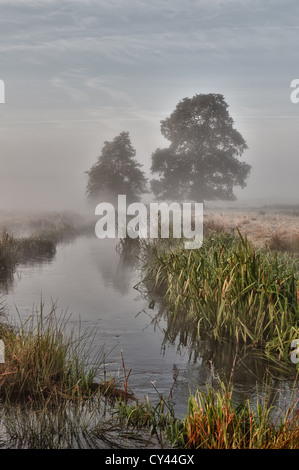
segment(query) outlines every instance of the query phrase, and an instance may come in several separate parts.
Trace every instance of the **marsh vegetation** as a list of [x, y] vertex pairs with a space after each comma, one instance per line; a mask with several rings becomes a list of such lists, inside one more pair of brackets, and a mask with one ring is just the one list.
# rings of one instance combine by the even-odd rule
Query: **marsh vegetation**
[[[267, 242], [263, 247], [246, 235], [245, 227], [249, 229], [254, 220], [238, 231], [227, 226], [228, 219], [219, 215], [206, 221], [204, 246], [199, 250], [184, 250], [181, 240], [138, 241], [129, 239], [121, 240], [117, 247], [120, 265], [129, 263], [131, 269], [137, 270], [139, 278], [137, 287], [153, 314], [152, 323], [157, 326], [163, 321], [163, 339], [161, 350], [169, 346], [190, 351], [190, 360], [194, 365], [202, 361], [212, 368], [204, 386], [199, 385], [190, 392], [183, 415], [177, 416], [175, 404], [180, 382], [175, 374], [167, 392], [160, 392], [153, 381], [155, 400], [140, 396], [134, 382], [134, 365], [126, 365], [126, 354], [119, 357], [119, 373], [109, 371], [109, 354], [97, 343], [95, 331], [74, 332], [69, 329], [70, 314], [59, 313], [56, 303], [49, 310], [42, 302], [32, 314], [24, 317], [20, 311], [18, 325], [12, 325], [5, 317], [5, 297], [3, 304], [1, 322], [1, 337], [5, 342], [5, 363], [0, 365], [0, 410], [1, 446], [19, 448], [118, 448], [122, 447], [235, 448], [298, 448], [298, 367], [290, 361], [290, 342], [298, 337], [298, 256], [290, 250], [274, 250]], [[52, 225], [36, 222], [33, 232], [20, 236], [6, 230], [2, 235], [1, 244], [3, 274], [16, 271], [22, 259], [54, 253], [61, 242], [91, 229], [89, 224], [80, 226], [57, 224]], [[239, 363], [257, 378], [255, 394], [252, 388], [241, 399], [234, 389], [234, 377]], [[280, 381], [288, 379], [287, 401], [275, 395]], [[229, 358], [229, 373], [224, 373], [224, 364]]]
[[266, 356], [273, 361], [290, 362], [289, 351], [292, 340], [297, 339], [299, 332], [298, 273], [298, 258], [276, 252], [266, 248], [257, 250], [239, 231], [239, 236], [229, 233], [214, 233], [206, 237], [200, 250], [185, 250], [183, 245], [165, 247], [165, 242], [148, 243], [145, 248], [143, 260], [144, 277], [143, 281], [147, 286], [149, 291], [159, 293], [162, 297], [168, 314], [173, 316], [172, 322], [183, 322], [193, 336], [195, 331], [198, 338], [206, 334], [218, 341], [229, 340], [237, 345], [243, 343], [262, 348]]

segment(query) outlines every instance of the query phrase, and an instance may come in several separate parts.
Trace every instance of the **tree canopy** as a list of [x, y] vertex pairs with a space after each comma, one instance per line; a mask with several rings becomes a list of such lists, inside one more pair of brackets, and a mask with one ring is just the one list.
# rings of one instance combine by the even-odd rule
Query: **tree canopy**
[[200, 94], [190, 98], [185, 98], [179, 102], [172, 114], [161, 122], [161, 133], [170, 143], [169, 147], [164, 149], [158, 148], [152, 155], [151, 173], [159, 178], [151, 180], [151, 188], [157, 199], [186, 200], [195, 200], [199, 202], [218, 199], [225, 200], [236, 200], [233, 190], [234, 186], [245, 187], [251, 166], [238, 160], [247, 148], [247, 144], [241, 135], [234, 127], [234, 120], [229, 116], [228, 107], [223, 96], [219, 94]]
[[88, 179], [86, 190], [87, 198], [94, 199], [104, 196], [107, 198], [112, 198], [120, 194], [126, 195], [129, 201], [137, 201], [142, 193], [146, 192], [146, 186], [147, 180], [141, 170], [142, 165], [135, 160], [136, 151], [132, 146], [128, 132], [122, 132], [110, 142], [105, 141], [100, 155], [97, 162], [87, 171]]

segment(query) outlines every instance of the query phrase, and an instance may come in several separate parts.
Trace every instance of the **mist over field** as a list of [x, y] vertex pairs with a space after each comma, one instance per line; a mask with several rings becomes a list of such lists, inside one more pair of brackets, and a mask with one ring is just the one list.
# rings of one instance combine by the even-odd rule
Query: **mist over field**
[[245, 189], [236, 188], [237, 202], [252, 204], [298, 203], [298, 139], [299, 104], [290, 102], [291, 81], [298, 77], [297, 24], [299, 4], [294, 0], [272, 0], [262, 4], [256, 0], [200, 1], [107, 1], [42, 1], [0, 0], [0, 48], [1, 78], [5, 83], [5, 104], [0, 105], [1, 166], [0, 179], [0, 209], [29, 210], [86, 210], [85, 191], [87, 180], [85, 172], [94, 164], [105, 141], [110, 140], [123, 131], [128, 131], [138, 160], [143, 166], [146, 176], [150, 177], [151, 154], [158, 148], [168, 144], [160, 132], [160, 121], [170, 114], [181, 99], [200, 93], [223, 93], [236, 127], [250, 147], [241, 158], [253, 167]]

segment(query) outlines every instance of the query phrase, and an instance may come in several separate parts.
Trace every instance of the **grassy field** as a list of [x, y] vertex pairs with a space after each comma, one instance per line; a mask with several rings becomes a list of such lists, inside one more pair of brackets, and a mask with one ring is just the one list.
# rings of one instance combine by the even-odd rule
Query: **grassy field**
[[287, 206], [252, 208], [233, 207], [224, 209], [207, 207], [204, 211], [206, 226], [217, 231], [221, 230], [227, 232], [234, 231], [238, 228], [253, 243], [255, 247], [264, 247], [267, 245], [274, 249], [284, 251], [288, 251], [299, 254], [299, 205]]

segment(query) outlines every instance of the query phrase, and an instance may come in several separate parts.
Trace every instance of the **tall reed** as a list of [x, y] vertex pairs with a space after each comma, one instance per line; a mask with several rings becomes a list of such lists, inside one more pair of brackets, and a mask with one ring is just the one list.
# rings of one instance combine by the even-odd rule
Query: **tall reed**
[[46, 234], [33, 234], [27, 237], [17, 238], [12, 234], [10, 234], [4, 229], [0, 235], [0, 270], [1, 278], [5, 278], [14, 271], [17, 263], [25, 261], [30, 258], [34, 258], [42, 255], [45, 256], [52, 256], [56, 250], [56, 240], [53, 239]]
[[190, 396], [187, 415], [180, 423], [173, 423], [168, 431], [174, 444], [180, 447], [202, 449], [299, 449], [299, 418], [297, 409], [298, 403], [298, 397], [294, 397], [285, 414], [278, 413], [277, 417], [273, 419], [275, 408], [267, 398], [258, 398], [255, 407], [247, 400], [243, 403], [236, 404], [232, 399], [233, 390], [230, 384], [226, 385], [222, 381], [217, 391], [213, 385], [208, 386], [206, 391], [199, 389], [195, 394]]
[[183, 245], [172, 247], [159, 240], [154, 243], [147, 243], [143, 255], [143, 268], [145, 272], [143, 282], [149, 290], [162, 295], [169, 311], [176, 317], [180, 318], [200, 335], [203, 331], [219, 341], [229, 337], [236, 343], [247, 343], [262, 347], [267, 357], [290, 364], [290, 346], [292, 339], [299, 339], [299, 297], [298, 260], [290, 255], [276, 253], [268, 249], [258, 250], [244, 237], [226, 233], [214, 233], [205, 238], [202, 248], [195, 250], [184, 250]]

